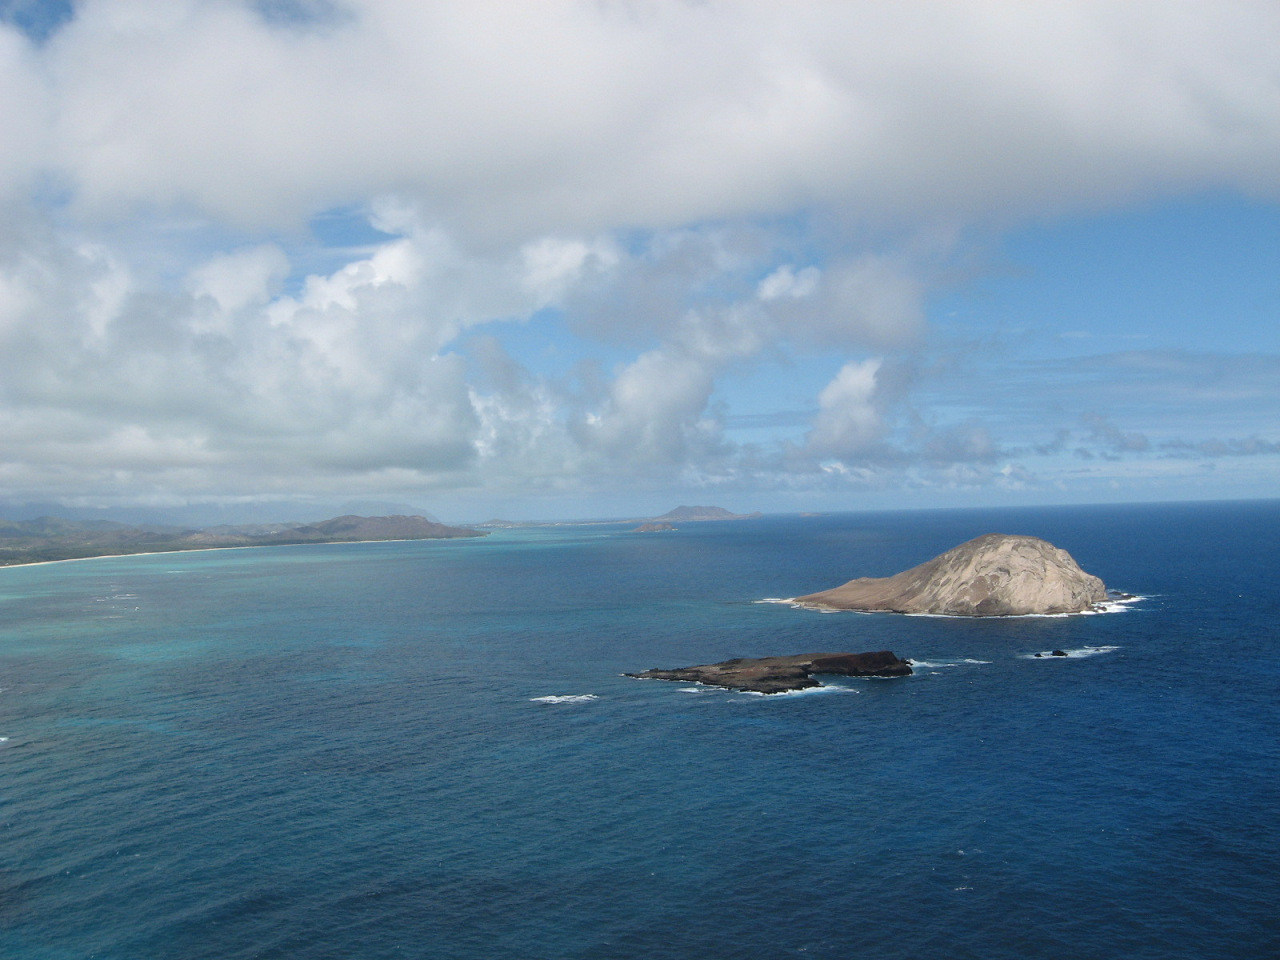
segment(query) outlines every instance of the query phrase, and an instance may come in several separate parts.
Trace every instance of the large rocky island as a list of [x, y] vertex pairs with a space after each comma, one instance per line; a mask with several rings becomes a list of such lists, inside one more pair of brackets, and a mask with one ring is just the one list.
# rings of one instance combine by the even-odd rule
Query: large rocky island
[[692, 682], [748, 692], [770, 694], [805, 689], [820, 686], [820, 682], [813, 678], [813, 674], [825, 674], [864, 677], [897, 677], [910, 675], [912, 671], [909, 661], [899, 660], [890, 650], [864, 653], [821, 653], [748, 659], [739, 658], [712, 664], [672, 669], [653, 669], [626, 675], [635, 678]]
[[1085, 573], [1067, 552], [1033, 536], [988, 534], [966, 542], [918, 566], [889, 577], [855, 579], [836, 588], [796, 598], [803, 605], [830, 609], [966, 616], [1013, 616], [1079, 613], [1092, 609], [1107, 599], [1106, 587], [1098, 577]]

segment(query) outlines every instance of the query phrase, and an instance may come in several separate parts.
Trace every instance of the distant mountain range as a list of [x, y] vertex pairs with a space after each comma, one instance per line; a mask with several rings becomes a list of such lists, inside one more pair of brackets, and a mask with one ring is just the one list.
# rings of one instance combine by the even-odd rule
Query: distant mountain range
[[229, 547], [367, 541], [435, 539], [485, 536], [484, 532], [468, 528], [449, 526], [422, 516], [393, 516], [365, 517], [350, 515], [315, 523], [225, 525], [198, 529], [150, 525], [130, 525], [106, 521], [72, 521], [49, 516], [17, 523], [0, 521], [0, 566], [91, 557]]

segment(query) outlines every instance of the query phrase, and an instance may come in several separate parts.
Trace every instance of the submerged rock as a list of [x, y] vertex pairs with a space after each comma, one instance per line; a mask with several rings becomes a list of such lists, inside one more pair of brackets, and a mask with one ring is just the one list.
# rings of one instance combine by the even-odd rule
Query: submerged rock
[[654, 669], [625, 675], [637, 678], [694, 682], [743, 691], [770, 694], [821, 686], [812, 674], [830, 674], [850, 676], [895, 677], [911, 675], [912, 671], [909, 661], [899, 660], [890, 650], [864, 653], [822, 653], [750, 659], [739, 658], [713, 664], [673, 669]]
[[1036, 537], [996, 534], [987, 534], [958, 546], [921, 565], [886, 578], [859, 578], [832, 589], [796, 598], [797, 603], [832, 609], [967, 616], [1008, 616], [1077, 613], [1089, 610], [1107, 599], [1106, 587], [1098, 577], [1085, 573], [1066, 551]]

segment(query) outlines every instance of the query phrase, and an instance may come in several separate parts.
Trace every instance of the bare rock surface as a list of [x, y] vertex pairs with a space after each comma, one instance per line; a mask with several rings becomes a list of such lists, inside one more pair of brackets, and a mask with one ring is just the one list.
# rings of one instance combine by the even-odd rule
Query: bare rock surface
[[1070, 554], [1041, 539], [1029, 536], [986, 534], [958, 546], [921, 565], [886, 578], [858, 578], [833, 589], [796, 598], [796, 602], [821, 608], [962, 616], [1012, 616], [1085, 612], [1108, 598], [1103, 581], [1082, 571]]
[[654, 669], [626, 675], [637, 678], [693, 682], [743, 691], [770, 694], [816, 687], [821, 685], [812, 674], [829, 674], [851, 676], [894, 677], [911, 675], [912, 670], [908, 661], [900, 660], [890, 650], [864, 653], [821, 653], [749, 659], [739, 658], [712, 664], [673, 669]]

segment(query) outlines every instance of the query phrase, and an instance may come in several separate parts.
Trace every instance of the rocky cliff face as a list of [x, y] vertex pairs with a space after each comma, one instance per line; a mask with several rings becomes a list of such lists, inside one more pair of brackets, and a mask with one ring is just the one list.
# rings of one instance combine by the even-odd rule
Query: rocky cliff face
[[886, 578], [860, 578], [826, 591], [797, 598], [797, 602], [823, 608], [973, 616], [1008, 616], [1082, 612], [1107, 599], [1103, 581], [1083, 571], [1068, 553], [1037, 537], [989, 534], [964, 543], [919, 566]]

